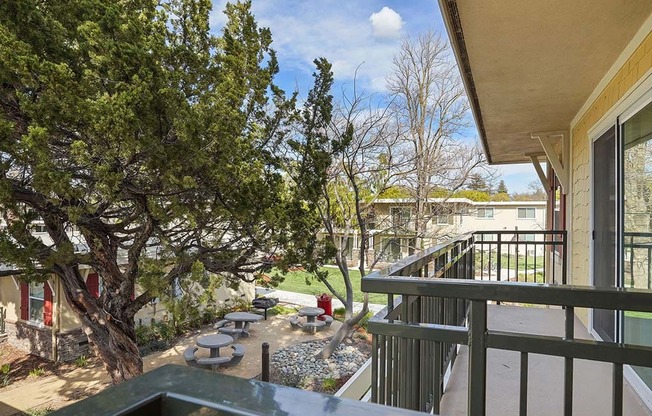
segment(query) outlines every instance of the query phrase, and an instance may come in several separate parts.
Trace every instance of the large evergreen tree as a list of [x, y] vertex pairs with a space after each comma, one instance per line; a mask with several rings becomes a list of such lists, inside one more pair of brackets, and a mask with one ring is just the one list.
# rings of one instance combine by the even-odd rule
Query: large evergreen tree
[[[247, 3], [226, 6], [228, 21], [220, 38], [209, 33], [210, 0], [83, 0], [17, 0], [0, 3], [0, 205], [7, 227], [0, 232], [1, 260], [22, 270], [24, 279], [43, 279], [52, 272], [63, 281], [64, 295], [78, 317], [115, 383], [142, 373], [142, 362], [135, 343], [134, 314], [160, 290], [199, 267], [235, 280], [250, 278], [252, 273], [268, 266], [271, 253], [283, 253], [286, 262], [298, 261], [312, 249], [319, 220], [309, 191], [321, 188], [327, 158], [313, 137], [314, 123], [328, 107], [331, 80], [328, 66], [321, 64], [304, 118], [294, 110], [294, 96], [288, 100], [272, 80], [278, 69], [269, 30], [257, 26]], [[77, 267], [81, 264], [91, 265], [102, 276], [104, 289], [98, 300], [91, 296]], [[30, 223], [38, 214], [54, 243], [48, 246], [30, 234]], [[146, 275], [149, 289], [132, 300], [133, 286]], [[70, 238], [73, 228], [80, 241]]]

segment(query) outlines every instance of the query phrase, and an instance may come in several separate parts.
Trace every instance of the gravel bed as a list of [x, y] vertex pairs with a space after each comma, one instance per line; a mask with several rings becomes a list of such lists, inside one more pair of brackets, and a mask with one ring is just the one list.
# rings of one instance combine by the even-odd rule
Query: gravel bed
[[306, 342], [275, 351], [272, 355], [270, 361], [270, 381], [278, 384], [312, 390], [322, 390], [321, 386], [326, 379], [339, 380], [348, 378], [358, 370], [370, 356], [370, 346], [365, 341], [346, 338], [338, 347], [329, 359], [323, 359], [314, 357], [330, 340], [318, 340]]

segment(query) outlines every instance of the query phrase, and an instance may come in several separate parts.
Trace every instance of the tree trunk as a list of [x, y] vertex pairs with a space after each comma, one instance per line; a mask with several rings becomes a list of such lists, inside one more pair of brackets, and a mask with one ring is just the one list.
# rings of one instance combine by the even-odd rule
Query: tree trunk
[[76, 267], [72, 266], [55, 267], [55, 271], [65, 282], [63, 289], [67, 302], [80, 319], [84, 331], [92, 344], [93, 350], [105, 364], [105, 367], [115, 385], [143, 373], [143, 363], [136, 342], [134, 312], [129, 310], [130, 294], [123, 294], [114, 289], [106, 288], [99, 298], [93, 297], [88, 291]]
[[143, 363], [135, 339], [135, 331], [124, 330], [120, 326], [113, 323], [104, 325], [98, 322], [86, 319], [83, 326], [90, 340], [94, 346], [94, 350], [105, 364], [105, 368], [111, 377], [113, 384], [117, 384], [142, 374], [143, 372]]
[[362, 310], [357, 314], [349, 319], [345, 320], [340, 328], [332, 338], [330, 342], [315, 356], [318, 358], [325, 359], [329, 358], [344, 339], [353, 329], [356, 324], [368, 313], [368, 302], [366, 294]]

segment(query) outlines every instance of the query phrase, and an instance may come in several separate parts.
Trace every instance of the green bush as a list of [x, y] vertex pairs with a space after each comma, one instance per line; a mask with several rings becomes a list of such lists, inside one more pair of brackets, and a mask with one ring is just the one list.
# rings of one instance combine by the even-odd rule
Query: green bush
[[333, 318], [338, 320], [340, 321], [344, 321], [346, 311], [344, 307], [340, 307], [333, 310]]
[[201, 318], [201, 323], [205, 325], [215, 323], [218, 319], [219, 321], [218, 315], [218, 311], [215, 307], [211, 306], [207, 307], [206, 307], [202, 313]]
[[45, 374], [45, 370], [41, 368], [34, 368], [29, 371], [29, 376], [32, 377], [39, 377], [44, 375]]
[[44, 407], [46, 408], [31, 409], [25, 412], [29, 416], [45, 416], [55, 411], [52, 407]]
[[178, 333], [176, 328], [170, 323], [163, 321], [153, 322], [149, 325], [143, 325], [136, 328], [136, 340], [141, 356], [145, 356], [153, 352], [164, 350], [170, 347], [171, 343], [176, 337]]
[[368, 321], [373, 317], [373, 313], [371, 312], [369, 312], [356, 324], [360, 327], [366, 330], [367, 330]]
[[81, 355], [83, 356], [78, 357], [74, 362], [75, 365], [80, 368], [86, 367], [88, 364], [88, 360], [86, 356], [85, 355]]
[[268, 309], [267, 314], [268, 316], [285, 315], [293, 314], [297, 312], [297, 310], [293, 308], [286, 307], [282, 305], [277, 305], [273, 307]]
[[177, 331], [172, 325], [168, 323], [163, 321], [158, 321], [160, 322], [155, 322], [150, 325], [150, 328], [154, 336], [154, 340], [166, 341], [170, 341], [174, 339], [177, 335]]
[[322, 387], [324, 391], [333, 392], [336, 390], [337, 386], [337, 382], [338, 381], [333, 378], [327, 378], [322, 381]]
[[136, 340], [137, 345], [142, 346], [146, 345], [154, 340], [154, 335], [150, 327], [146, 325], [140, 325], [142, 326], [137, 326], [135, 330]]
[[9, 364], [5, 364], [1, 366], [0, 367], [0, 387], [5, 387], [12, 383], [11, 382], [9, 374], [10, 370], [10, 366]]

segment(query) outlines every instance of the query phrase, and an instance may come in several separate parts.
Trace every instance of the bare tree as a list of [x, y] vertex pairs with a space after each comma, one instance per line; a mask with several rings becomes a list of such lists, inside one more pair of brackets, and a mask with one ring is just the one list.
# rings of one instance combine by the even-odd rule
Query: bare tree
[[399, 53], [394, 57], [392, 74], [388, 77], [388, 88], [393, 98], [393, 108], [398, 116], [402, 127], [403, 147], [412, 159], [412, 170], [404, 179], [404, 185], [410, 190], [415, 201], [416, 211], [414, 218], [414, 228], [416, 232], [416, 249], [424, 248], [424, 238], [428, 237], [427, 224], [431, 214], [427, 199], [433, 190], [444, 189], [451, 194], [465, 185], [472, 172], [476, 171], [485, 163], [482, 151], [476, 143], [460, 140], [461, 135], [470, 125], [469, 104], [455, 63], [450, 54], [450, 49], [446, 41], [436, 32], [428, 32], [413, 40], [407, 37], [402, 43]]
[[355, 84], [352, 96], [343, 95], [342, 103], [336, 109], [330, 129], [334, 144], [336, 156], [333, 160], [329, 173], [329, 178], [322, 190], [322, 202], [320, 211], [326, 233], [324, 243], [326, 257], [333, 257], [344, 281], [345, 290], [343, 294], [332, 286], [327, 272], [319, 272], [317, 276], [345, 306], [345, 321], [329, 343], [317, 356], [324, 358], [328, 358], [342, 341], [368, 312], [368, 295], [364, 295], [363, 308], [354, 315], [353, 307], [354, 293], [347, 256], [347, 248], [343, 241], [348, 241], [349, 236], [357, 233], [359, 244], [357, 253], [358, 269], [362, 277], [371, 266], [366, 264], [370, 238], [368, 226], [371, 206], [382, 192], [394, 183], [401, 175], [404, 162], [396, 153], [399, 137], [395, 121], [389, 110], [389, 105], [375, 102], [372, 97], [356, 91]]

